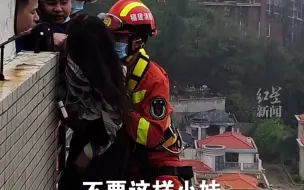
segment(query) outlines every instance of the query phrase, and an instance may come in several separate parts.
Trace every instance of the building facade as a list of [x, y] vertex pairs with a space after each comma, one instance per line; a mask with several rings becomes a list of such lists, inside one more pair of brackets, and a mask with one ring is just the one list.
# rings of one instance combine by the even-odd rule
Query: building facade
[[297, 140], [296, 138], [298, 144], [299, 150], [299, 175], [303, 181], [304, 179], [304, 114], [300, 115], [295, 115], [296, 118], [298, 122], [298, 135]]
[[[304, 34], [303, 36], [304, 28], [304, 0], [267, 0], [266, 13], [267, 11], [267, 17], [271, 18], [275, 23], [281, 22], [283, 27], [282, 29], [284, 38], [284, 43], [286, 47], [293, 47], [297, 42], [301, 44], [304, 40]], [[277, 31], [273, 31], [273, 35], [276, 35]]]
[[[271, 0], [211, 0], [192, 0], [192, 3], [196, 3], [210, 7], [216, 9], [224, 11], [226, 17], [232, 18], [234, 20], [240, 25], [240, 30], [244, 27], [251, 29], [258, 36], [267, 37], [283, 45], [283, 25], [278, 14], [275, 18], [272, 13], [272, 10], [277, 10], [275, 11], [280, 12], [281, 4], [279, 7], [279, 2]], [[273, 4], [277, 5], [275, 8], [271, 5]]]

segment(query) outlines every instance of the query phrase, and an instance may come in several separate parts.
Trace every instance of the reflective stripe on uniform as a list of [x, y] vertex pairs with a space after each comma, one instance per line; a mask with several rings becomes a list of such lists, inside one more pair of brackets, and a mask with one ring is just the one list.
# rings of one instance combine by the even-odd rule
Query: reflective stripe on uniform
[[138, 143], [146, 146], [147, 144], [148, 133], [150, 124], [150, 122], [149, 122], [143, 118], [140, 118], [137, 130], [137, 137], [136, 142]]
[[143, 7], [148, 8], [142, 3], [138, 2], [134, 2], [132, 3], [131, 3], [124, 7], [120, 13], [121, 18], [122, 17], [125, 17], [133, 8], [138, 7]]
[[149, 57], [146, 53], [144, 49], [140, 49], [139, 51], [141, 55], [135, 66], [133, 70], [130, 78], [127, 83], [127, 89], [129, 93], [133, 93], [133, 92], [137, 86], [140, 82], [144, 74], [148, 67], [149, 62]]
[[139, 51], [142, 55], [148, 59], [149, 59], [149, 56], [148, 56], [143, 48], [142, 47]]
[[137, 63], [133, 71], [133, 74], [136, 76], [141, 77], [148, 63], [147, 61], [141, 58], [140, 58]]
[[142, 90], [137, 92], [136, 92], [132, 94], [133, 102], [135, 104], [139, 103], [143, 100], [145, 96], [146, 90]]
[[137, 84], [137, 81], [133, 80], [134, 79], [129, 79], [128, 81], [128, 85], [127, 86], [128, 92], [131, 92], [129, 93], [133, 92], [133, 91], [135, 88]]

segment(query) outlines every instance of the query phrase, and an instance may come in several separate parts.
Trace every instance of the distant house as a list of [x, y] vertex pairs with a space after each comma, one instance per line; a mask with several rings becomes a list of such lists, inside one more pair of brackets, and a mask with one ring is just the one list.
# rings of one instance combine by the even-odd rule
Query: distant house
[[181, 143], [186, 144], [187, 144], [191, 147], [189, 148], [193, 148], [195, 147], [194, 143], [195, 139], [190, 135], [192, 134], [188, 134], [188, 133], [184, 131], [180, 131], [180, 132], [183, 142]]
[[196, 170], [194, 171], [203, 172], [213, 172], [212, 168], [211, 168], [202, 162], [201, 161], [193, 160], [183, 160], [181, 161], [183, 166], [191, 166]]
[[220, 184], [223, 189], [240, 190], [255, 190], [262, 189], [258, 186], [259, 184], [259, 182], [257, 178], [247, 175], [237, 173], [235, 174], [228, 174], [218, 177], [214, 179], [216, 182]]
[[225, 132], [225, 133], [217, 135], [200, 140], [196, 141], [196, 159], [201, 161], [217, 172], [220, 171], [234, 171], [249, 172], [247, 171], [256, 172], [262, 172], [262, 161], [259, 159], [258, 150], [252, 138], [241, 135], [243, 134], [232, 132]]
[[228, 113], [223, 110], [211, 109], [211, 110], [200, 112], [195, 113], [188, 116], [187, 115], [190, 127], [186, 128], [187, 133], [191, 134], [195, 139], [200, 140], [210, 136], [221, 134], [227, 131], [235, 131], [234, 127], [237, 122], [237, 121], [233, 114]]

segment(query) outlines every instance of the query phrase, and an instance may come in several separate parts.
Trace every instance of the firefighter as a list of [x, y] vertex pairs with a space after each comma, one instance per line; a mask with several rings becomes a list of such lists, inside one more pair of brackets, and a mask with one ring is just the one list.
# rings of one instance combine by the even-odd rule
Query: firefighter
[[172, 107], [169, 101], [169, 82], [167, 74], [163, 68], [153, 61], [150, 58], [145, 51], [144, 47], [147, 42], [148, 38], [154, 36], [158, 33], [155, 26], [155, 22], [151, 11], [141, 1], [133, 0], [120, 0], [112, 6], [108, 13], [101, 13], [97, 16], [102, 18], [114, 36], [116, 52], [128, 70], [126, 78], [127, 90], [134, 104], [135, 109], [125, 118], [125, 124], [128, 132], [136, 143], [134, 150], [134, 162], [131, 168], [135, 171], [135, 168], [139, 169], [137, 178], [136, 173], [132, 173], [132, 180], [146, 180], [153, 184], [157, 180], [161, 182], [171, 180], [174, 185], [174, 190], [178, 190], [180, 186], [183, 186], [184, 180], [190, 180], [193, 176], [192, 167], [188, 166], [182, 167], [179, 158], [179, 154], [183, 149], [179, 132], [172, 124], [170, 115], [173, 111]]

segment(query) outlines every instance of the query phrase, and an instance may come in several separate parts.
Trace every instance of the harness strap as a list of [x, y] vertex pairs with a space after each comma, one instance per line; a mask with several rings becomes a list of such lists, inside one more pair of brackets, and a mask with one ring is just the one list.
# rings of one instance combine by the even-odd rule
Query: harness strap
[[177, 148], [181, 148], [178, 142], [180, 138], [178, 134], [178, 132], [174, 125], [172, 124], [171, 117], [169, 117], [168, 120], [168, 127], [164, 132], [164, 134], [161, 140], [157, 146], [153, 148], [149, 149], [149, 151], [163, 151], [163, 146], [167, 148], [175, 147]]
[[[169, 140], [171, 139], [169, 138], [175, 138], [177, 133], [177, 132], [175, 127], [171, 127], [173, 126], [171, 124], [165, 131], [163, 136], [158, 146], [160, 146], [167, 142]], [[173, 145], [174, 144], [170, 144], [169, 146]], [[176, 141], [175, 139], [174, 143]]]

